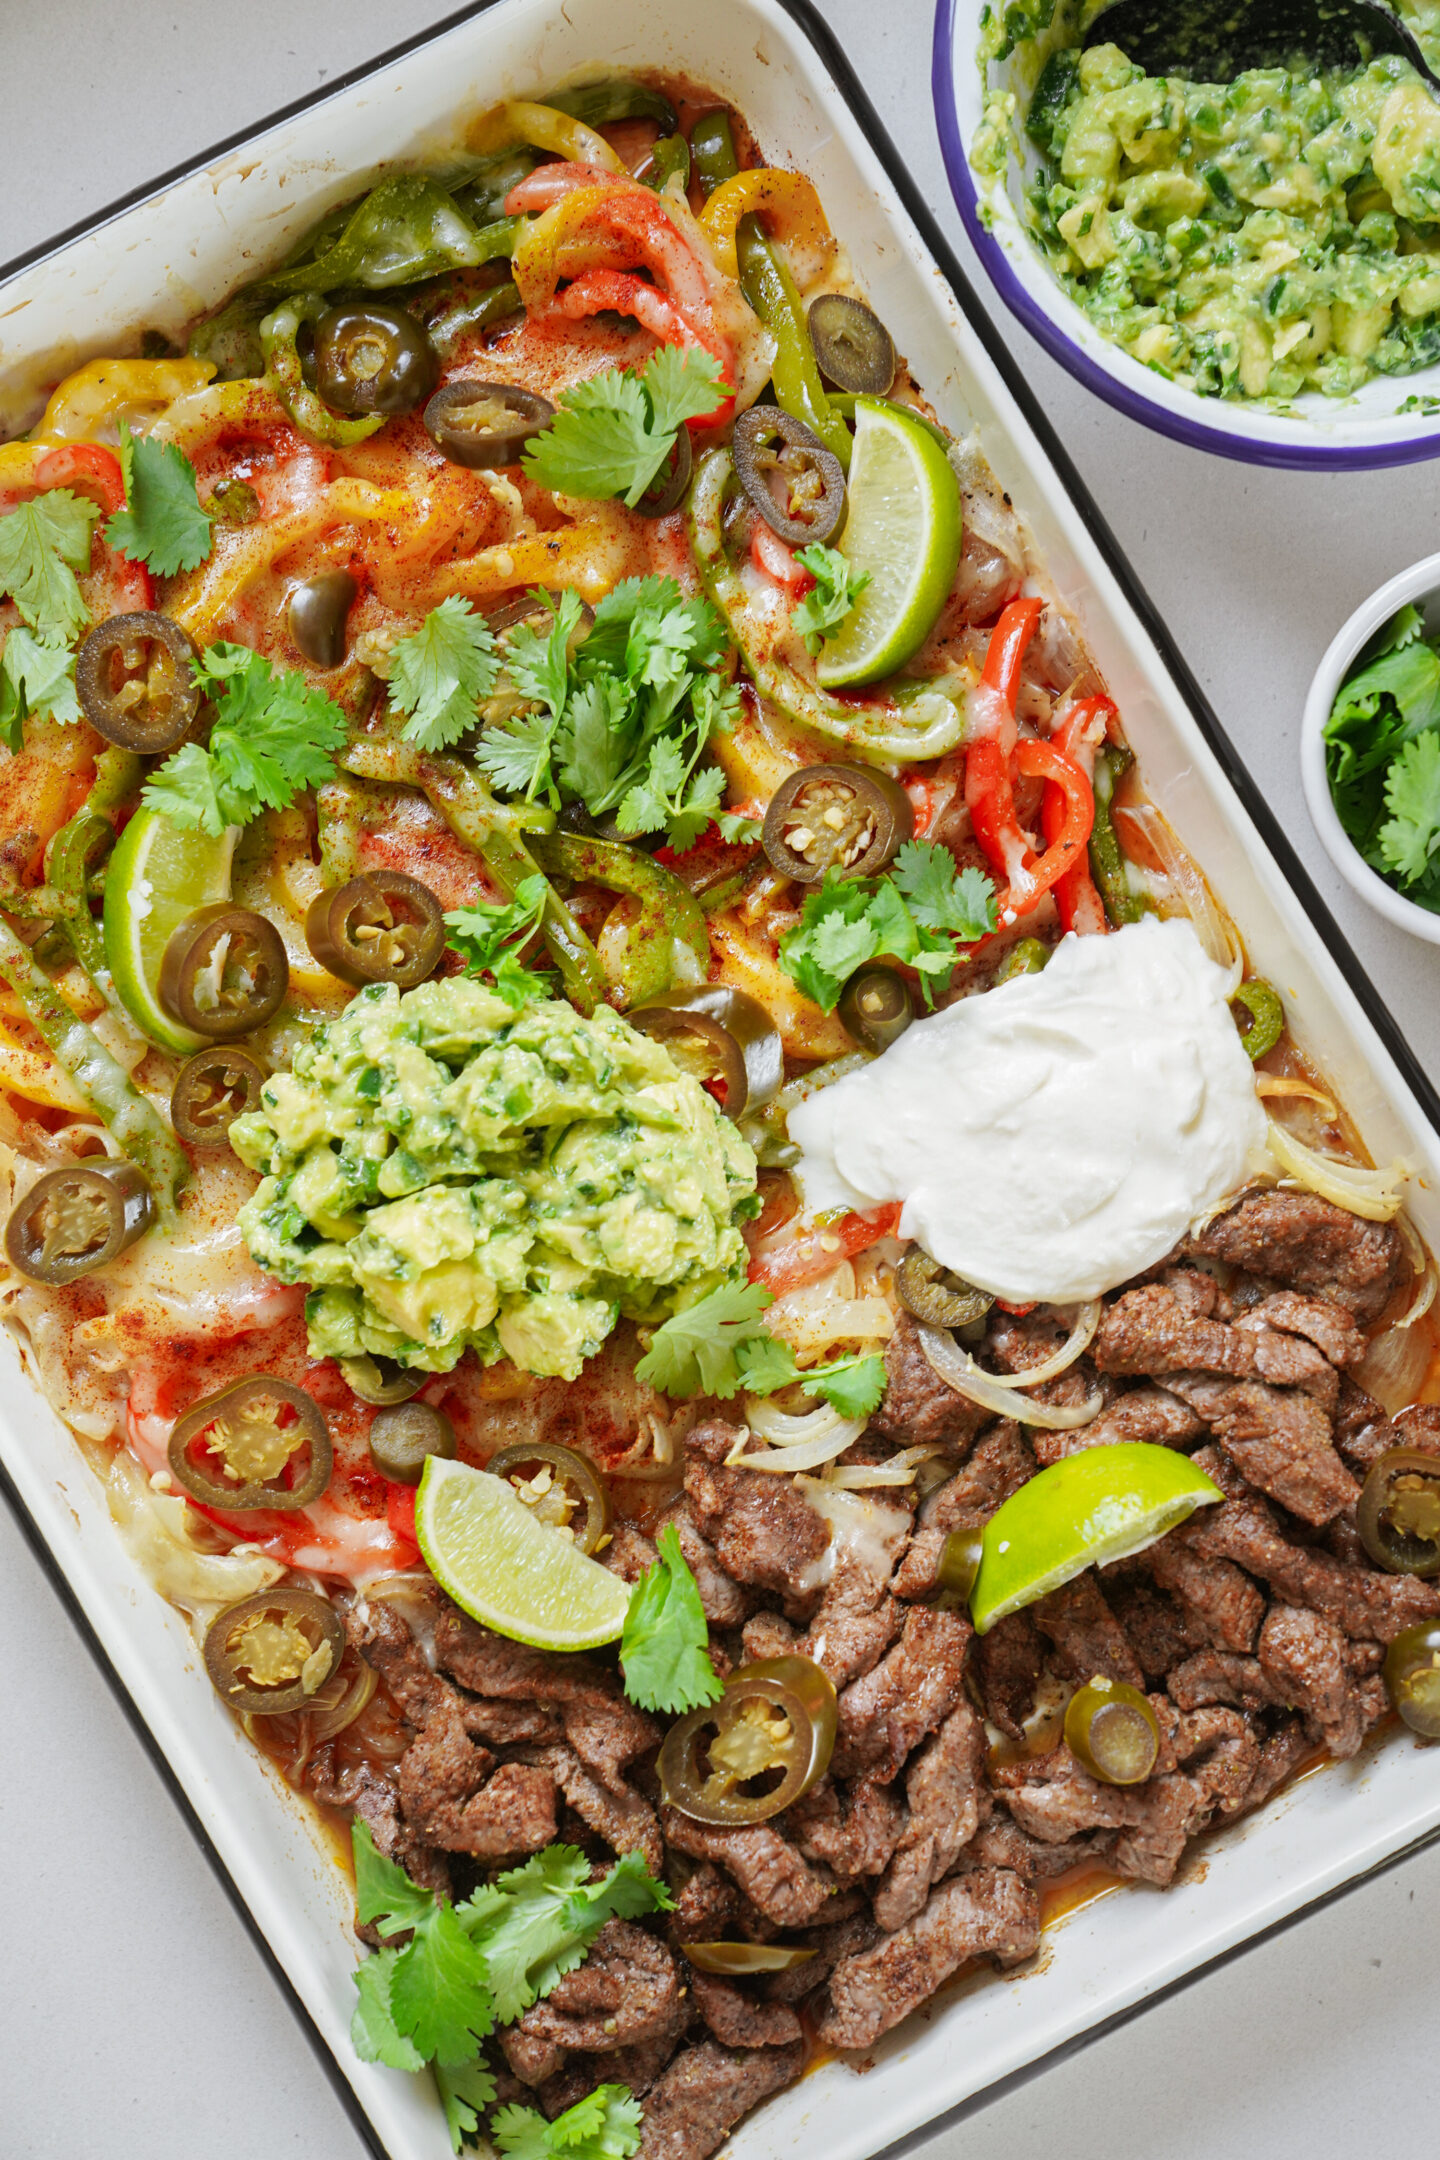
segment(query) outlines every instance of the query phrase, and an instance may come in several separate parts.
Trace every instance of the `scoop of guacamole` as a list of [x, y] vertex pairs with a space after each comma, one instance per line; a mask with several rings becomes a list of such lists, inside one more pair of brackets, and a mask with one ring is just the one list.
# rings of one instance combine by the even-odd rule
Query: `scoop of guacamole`
[[[1066, 291], [1104, 334], [1151, 368], [1202, 395], [1283, 403], [1307, 391], [1346, 397], [1374, 375], [1402, 376], [1440, 361], [1440, 111], [1407, 61], [1388, 55], [1362, 67], [1301, 75], [1279, 68], [1251, 71], [1224, 85], [1149, 77], [1114, 44], [1075, 49], [1102, 0], [1064, 0], [1010, 25], [1014, 11], [985, 10], [980, 53], [981, 70], [1017, 51], [1010, 89], [991, 91], [971, 159], [992, 183], [1002, 183], [1011, 154], [1030, 162], [1024, 210], [1033, 236]], [[1397, 0], [1428, 54], [1440, 51], [1440, 16], [1431, 0]]]
[[738, 1225], [757, 1209], [754, 1155], [709, 1095], [653, 1041], [606, 1008], [587, 1020], [563, 1002], [538, 1002], [519, 1014], [476, 981], [455, 977], [402, 994], [391, 985], [365, 989], [264, 1085], [261, 1110], [236, 1120], [229, 1135], [238, 1154], [264, 1178], [238, 1219], [254, 1260], [283, 1281], [314, 1285], [306, 1310], [312, 1356], [378, 1354], [427, 1371], [449, 1371], [469, 1347], [487, 1364], [503, 1357], [534, 1373], [573, 1379], [622, 1316], [657, 1321], [743, 1269], [747, 1257]]

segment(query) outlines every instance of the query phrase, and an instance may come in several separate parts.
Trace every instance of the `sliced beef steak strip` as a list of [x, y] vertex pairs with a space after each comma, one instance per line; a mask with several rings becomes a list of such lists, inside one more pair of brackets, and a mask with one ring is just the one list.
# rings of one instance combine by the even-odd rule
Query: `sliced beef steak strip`
[[1174, 1374], [1169, 1384], [1193, 1407], [1232, 1456], [1246, 1480], [1310, 1524], [1321, 1526], [1357, 1501], [1359, 1488], [1333, 1448], [1329, 1419], [1321, 1405], [1310, 1396], [1295, 1389], [1274, 1388], [1257, 1379], [1235, 1383], [1204, 1375]]
[[619, 1855], [637, 1849], [644, 1857], [649, 1871], [658, 1878], [664, 1867], [664, 1846], [658, 1819], [649, 1801], [632, 1787], [605, 1785], [592, 1773], [571, 1748], [562, 1742], [527, 1752], [527, 1759], [546, 1771], [580, 1819]]
[[1349, 1310], [1333, 1300], [1322, 1296], [1307, 1296], [1295, 1291], [1283, 1291], [1271, 1294], [1249, 1308], [1241, 1324], [1246, 1327], [1262, 1321], [1267, 1327], [1305, 1338], [1318, 1349], [1337, 1371], [1358, 1362], [1365, 1354], [1366, 1340]]
[[1292, 1290], [1316, 1294], [1342, 1306], [1362, 1327], [1377, 1320], [1406, 1273], [1404, 1246], [1394, 1225], [1366, 1221], [1310, 1193], [1276, 1190], [1251, 1194], [1190, 1239], [1192, 1251]]
[[1171, 1669], [1166, 1685], [1172, 1701], [1184, 1713], [1206, 1705], [1225, 1705], [1254, 1712], [1282, 1701], [1258, 1657], [1217, 1649], [1200, 1650]]
[[915, 1918], [871, 1948], [841, 1961], [833, 1971], [815, 2023], [822, 2042], [840, 2049], [867, 2048], [928, 1998], [946, 1979], [972, 1958], [988, 1954], [1007, 1966], [1032, 1955], [1040, 1935], [1039, 1898], [1018, 1876], [1001, 1870], [977, 1870], [941, 1885]]
[[1046, 1656], [1046, 1645], [1036, 1626], [1032, 1609], [1025, 1608], [1003, 1618], [975, 1643], [975, 1666], [987, 1716], [1012, 1740], [1023, 1740], [1025, 1723], [1034, 1708], [1037, 1691]]
[[1089, 1352], [1098, 1371], [1118, 1376], [1163, 1376], [1178, 1372], [1199, 1371], [1247, 1377], [1257, 1370], [1254, 1340], [1220, 1321], [1209, 1317], [1167, 1283], [1153, 1282], [1122, 1293], [1107, 1309]]
[[557, 1705], [568, 1744], [584, 1764], [621, 1799], [628, 1794], [623, 1772], [629, 1763], [659, 1746], [660, 1726], [624, 1699], [617, 1676], [582, 1655], [557, 1656], [528, 1648], [479, 1625], [447, 1603], [436, 1631], [438, 1664], [466, 1688], [483, 1697], [529, 1705]]
[[812, 1950], [812, 1957], [802, 1965], [769, 1976], [760, 1984], [767, 1999], [795, 2004], [816, 1991], [841, 1959], [872, 1947], [880, 1934], [867, 1908], [829, 1926], [812, 1928], [792, 1937], [793, 1947]]
[[699, 1426], [688, 1437], [685, 1486], [692, 1522], [713, 1548], [720, 1568], [730, 1579], [776, 1596], [792, 1617], [806, 1618], [818, 1602], [821, 1569], [830, 1539], [830, 1528], [789, 1479], [711, 1461], [713, 1426]]
[[714, 1627], [735, 1627], [741, 1625], [752, 1610], [754, 1599], [744, 1588], [725, 1573], [713, 1547], [696, 1526], [687, 1500], [681, 1496], [668, 1508], [661, 1520], [661, 1528], [668, 1522], [675, 1526], [682, 1553], [694, 1576], [707, 1621]]
[[906, 1770], [907, 1818], [885, 1878], [874, 1896], [874, 1916], [881, 1927], [892, 1932], [920, 1911], [933, 1885], [946, 1875], [975, 1832], [989, 1797], [984, 1778], [986, 1743], [983, 1721], [964, 1697], [936, 1733], [911, 1759]]
[[884, 1871], [901, 1837], [906, 1821], [904, 1806], [889, 1787], [863, 1780], [846, 1789], [825, 1778], [787, 1813], [787, 1825], [792, 1828], [806, 1856], [834, 1870], [840, 1877], [877, 1876]]
[[894, 1594], [904, 1600], [930, 1597], [936, 1586], [936, 1572], [947, 1535], [953, 1530], [980, 1526], [1035, 1473], [1036, 1459], [1018, 1424], [1007, 1419], [996, 1424], [979, 1442], [959, 1473], [926, 1497], [920, 1509], [917, 1527], [893, 1582]]
[[[621, 2083], [639, 2098], [647, 2094], [676, 2051], [677, 2037], [669, 2036], [603, 2055], [575, 2053], [562, 2068], [543, 2082], [537, 2094], [544, 2113], [551, 2120], [582, 2100], [601, 2083]], [[522, 2104], [529, 2104], [529, 2094]]]
[[1031, 1609], [1038, 1628], [1051, 1640], [1059, 1669], [1067, 1678], [1085, 1681], [1098, 1674], [1140, 1688], [1144, 1677], [1134, 1651], [1104, 1597], [1093, 1571], [1088, 1571], [1040, 1600]]
[[[1183, 1539], [1202, 1558], [1225, 1557], [1267, 1583], [1283, 1601], [1321, 1613], [1352, 1638], [1388, 1643], [1406, 1626], [1440, 1615], [1440, 1584], [1347, 1566], [1324, 1551], [1292, 1544], [1283, 1536], [1266, 1501], [1240, 1488], [1221, 1505], [1205, 1509], [1173, 1536]], [[1222, 1484], [1227, 1474], [1223, 1462], [1208, 1449], [1196, 1459]]]
[[789, 2047], [804, 2037], [800, 2023], [793, 2010], [781, 2002], [757, 2000], [729, 1981], [691, 1968], [687, 1976], [691, 1999], [714, 2040], [731, 2049]]
[[1037, 1462], [1044, 1467], [1069, 1455], [1095, 1447], [1136, 1442], [1184, 1449], [1204, 1431], [1200, 1418], [1180, 1398], [1159, 1385], [1147, 1384], [1122, 1392], [1087, 1425], [1068, 1431], [1036, 1430], [1032, 1442]]
[[737, 1892], [712, 1862], [702, 1860], [679, 1889], [670, 1921], [675, 1936], [680, 1942], [716, 1939], [723, 1935], [734, 1919], [737, 1906]]
[[401, 1809], [411, 1831], [432, 1845], [492, 1861], [537, 1850], [556, 1839], [556, 1782], [545, 1769], [511, 1763], [497, 1765], [493, 1753], [467, 1735], [458, 1701], [453, 1699], [435, 1711], [400, 1762], [398, 1777]]
[[648, 2094], [637, 2160], [708, 2160], [739, 2121], [763, 2101], [797, 2080], [804, 2066], [805, 2048], [802, 2040], [789, 2046], [730, 2050], [708, 2040], [681, 2053], [660, 2076]]
[[1381, 1406], [1347, 1375], [1342, 1375], [1336, 1407], [1332, 1417], [1334, 1445], [1353, 1472], [1362, 1480], [1379, 1456], [1389, 1448], [1404, 1443], [1399, 1427], [1391, 1422]]
[[1007, 1814], [998, 1812], [975, 1833], [962, 1858], [975, 1866], [1009, 1869], [1028, 1882], [1053, 1878], [1079, 1865], [1108, 1866], [1117, 1834], [1107, 1830], [1092, 1831], [1058, 1843], [1044, 1843], [1027, 1835]]
[[840, 1698], [838, 1735], [832, 1766], [837, 1777], [865, 1775], [880, 1783], [889, 1783], [921, 1740], [937, 1729], [955, 1707], [963, 1692], [965, 1657], [972, 1633], [968, 1618], [931, 1607], [908, 1607], [901, 1636], [879, 1665], [845, 1689]]
[[992, 1421], [992, 1414], [949, 1387], [932, 1369], [921, 1346], [918, 1327], [912, 1315], [902, 1309], [885, 1352], [887, 1389], [879, 1409], [871, 1419], [871, 1430], [904, 1445], [941, 1445], [965, 1452], [982, 1429]]
[[1145, 1558], [1155, 1583], [1174, 1597], [1185, 1615], [1217, 1649], [1241, 1652], [1252, 1650], [1264, 1611], [1264, 1597], [1239, 1567], [1217, 1559], [1201, 1560], [1187, 1543], [1166, 1535], [1147, 1551]]
[[770, 1823], [731, 1828], [700, 1824], [669, 1805], [662, 1809], [662, 1825], [667, 1843], [692, 1857], [711, 1860], [726, 1869], [759, 1911], [781, 1928], [805, 1927], [825, 1908], [836, 1887], [829, 1870], [812, 1868], [798, 1848]]
[[[356, 1817], [367, 1824], [378, 1852], [402, 1865], [415, 1883], [447, 1896], [451, 1893], [451, 1870], [447, 1853], [425, 1842], [402, 1820], [395, 1780], [362, 1763], [337, 1779], [323, 1750], [312, 1762], [306, 1788], [323, 1804], [353, 1812]], [[372, 1947], [380, 1947], [382, 1941], [374, 1927], [357, 1923], [356, 1933]], [[397, 1944], [409, 1937], [396, 1934], [385, 1939]]]
[[409, 1626], [396, 1608], [383, 1599], [359, 1600], [345, 1615], [345, 1630], [351, 1646], [373, 1667], [406, 1720], [417, 1729], [423, 1728], [433, 1710], [452, 1693], [444, 1679], [434, 1671]]
[[1335, 1624], [1314, 1611], [1276, 1603], [1270, 1609], [1259, 1637], [1259, 1662], [1279, 1701], [1299, 1710], [1336, 1759], [1352, 1757], [1360, 1747], [1366, 1724], [1362, 1705], [1345, 1660], [1345, 1637]]
[[1113, 1574], [1107, 1569], [1101, 1571], [1108, 1603], [1120, 1622], [1148, 1681], [1162, 1681], [1172, 1667], [1208, 1641], [1208, 1635], [1196, 1616], [1178, 1600], [1160, 1589], [1144, 1574]]
[[1393, 1427], [1396, 1439], [1388, 1444], [1403, 1445], [1423, 1453], [1440, 1455], [1440, 1406], [1429, 1404], [1416, 1404], [1397, 1412]]
[[[561, 1978], [548, 1995], [525, 2011], [514, 2029], [528, 2041], [562, 2052], [606, 2053], [614, 2049], [678, 2036], [687, 2020], [675, 1958], [663, 1942], [628, 1921], [610, 1920], [599, 1930], [583, 1963]], [[522, 2077], [527, 2075], [506, 2045], [507, 2058]], [[536, 2085], [553, 2072], [547, 2068], [540, 2077], [528, 2076], [526, 2081]]]

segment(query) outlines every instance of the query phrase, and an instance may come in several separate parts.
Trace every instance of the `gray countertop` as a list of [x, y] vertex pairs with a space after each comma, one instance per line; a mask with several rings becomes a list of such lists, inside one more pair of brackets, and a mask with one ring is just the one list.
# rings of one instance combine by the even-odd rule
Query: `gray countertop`
[[[0, 1792], [7, 1886], [0, 1992], [0, 2150], [17, 2160], [67, 2160], [82, 2150], [118, 2160], [354, 2160], [365, 2150], [279, 1992], [10, 1519], [0, 1509], [0, 1629], [10, 1702]], [[1440, 1849], [1382, 1876], [915, 2144], [931, 2160], [995, 2160], [1063, 2148], [1071, 2160], [1217, 2160], [1246, 2150], [1285, 2160], [1365, 2147], [1405, 2160], [1434, 2152], [1440, 1976], [1433, 1949]], [[1061, 373], [999, 308], [977, 269], [976, 285], [1230, 733], [1427, 1069], [1440, 1066], [1440, 952], [1412, 942], [1365, 911], [1331, 871], [1304, 813], [1296, 756], [1298, 719], [1310, 675], [1336, 626], [1379, 581], [1440, 545], [1440, 496], [1433, 467], [1324, 479], [1254, 470], [1175, 447], [1109, 411]], [[152, 176], [444, 16], [436, 0], [91, 0], [4, 0], [3, 256], [7, 257], [84, 217]], [[822, 7], [945, 228], [968, 259], [941, 166], [929, 105], [929, 0], [822, 0]]]

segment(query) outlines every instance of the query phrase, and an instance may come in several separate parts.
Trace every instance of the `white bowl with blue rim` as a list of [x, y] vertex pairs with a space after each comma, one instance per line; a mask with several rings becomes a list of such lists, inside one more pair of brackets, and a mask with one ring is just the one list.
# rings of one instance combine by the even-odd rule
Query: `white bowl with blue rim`
[[1407, 605], [1413, 605], [1424, 620], [1424, 636], [1432, 643], [1440, 634], [1440, 554], [1433, 554], [1383, 583], [1347, 620], [1331, 642], [1315, 674], [1306, 701], [1301, 733], [1302, 780], [1311, 821], [1333, 864], [1355, 893], [1386, 920], [1424, 941], [1440, 945], [1440, 915], [1406, 897], [1365, 861], [1340, 820], [1329, 786], [1324, 731], [1341, 688], [1372, 639]]
[[[1012, 155], [1003, 182], [986, 182], [972, 169], [969, 152], [982, 119], [986, 88], [977, 58], [985, 0], [937, 0], [933, 40], [932, 87], [941, 148], [950, 186], [970, 238], [1000, 297], [1038, 342], [1078, 380], [1119, 411], [1184, 444], [1251, 463], [1314, 471], [1346, 472], [1408, 463], [1440, 455], [1440, 364], [1403, 376], [1376, 376], [1344, 400], [1307, 392], [1280, 413], [1255, 402], [1203, 396], [1169, 381], [1106, 338], [1059, 285], [1026, 227], [1022, 198], [1041, 161], [1027, 142], [1023, 167]], [[990, 90], [1013, 88], [1024, 111], [1040, 64], [1054, 46], [1074, 42], [1057, 24], [987, 70]]]

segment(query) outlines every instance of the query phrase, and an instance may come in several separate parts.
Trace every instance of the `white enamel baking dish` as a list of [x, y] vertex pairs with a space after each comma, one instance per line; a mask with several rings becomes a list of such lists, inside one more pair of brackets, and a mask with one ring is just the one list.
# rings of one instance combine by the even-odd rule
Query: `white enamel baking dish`
[[[1077, 611], [1121, 709], [1151, 789], [1243, 928], [1255, 965], [1281, 988], [1302, 1041], [1341, 1090], [1377, 1161], [1403, 1154], [1416, 1166], [1412, 1208], [1430, 1243], [1440, 1245], [1440, 1107], [1245, 775], [1009, 360], [823, 25], [802, 0], [564, 0], [509, 0], [471, 13], [18, 266], [0, 288], [0, 404], [12, 429], [33, 417], [38, 386], [146, 324], [171, 329], [286, 249], [301, 230], [386, 160], [416, 160], [443, 149], [473, 110], [589, 72], [667, 66], [708, 83], [747, 114], [769, 156], [810, 173], [869, 293], [947, 423], [978, 426], [993, 466], [1031, 526], [1059, 594]], [[1053, 2051], [1078, 2040], [1440, 1829], [1440, 1756], [1400, 1738], [1354, 1763], [1318, 1774], [1222, 1839], [1168, 1892], [1132, 1888], [1101, 1899], [1053, 1930], [1030, 1972], [971, 1976], [855, 2066], [833, 2061], [765, 2108], [732, 2141], [737, 2160], [775, 2160], [800, 2150], [862, 2160]], [[449, 2144], [430, 2081], [359, 2064], [347, 2040], [356, 1958], [347, 1881], [298, 1808], [220, 1709], [183, 1624], [137, 1574], [110, 1522], [101, 1490], [41, 1398], [8, 1376], [0, 1406], [0, 1455], [10, 1496], [76, 1617], [171, 1775], [172, 1787], [332, 2062], [353, 2090], [357, 2124], [390, 2160], [443, 2160]]]

